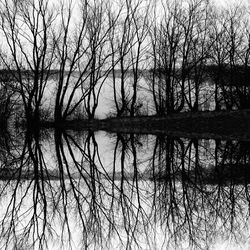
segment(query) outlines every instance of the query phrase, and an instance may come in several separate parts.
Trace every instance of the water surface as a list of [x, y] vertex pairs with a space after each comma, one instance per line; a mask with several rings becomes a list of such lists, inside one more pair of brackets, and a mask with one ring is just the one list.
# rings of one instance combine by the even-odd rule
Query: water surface
[[79, 132], [46, 130], [38, 137], [33, 134], [22, 132], [13, 136], [1, 135], [0, 142], [0, 202], [1, 206], [0, 219], [0, 249], [236, 249], [249, 248], [249, 209], [250, 195], [249, 191], [250, 175], [249, 167], [250, 145], [249, 141], [227, 141], [209, 139], [181, 138], [163, 135], [117, 134], [111, 134], [101, 131], [93, 132], [89, 131]]

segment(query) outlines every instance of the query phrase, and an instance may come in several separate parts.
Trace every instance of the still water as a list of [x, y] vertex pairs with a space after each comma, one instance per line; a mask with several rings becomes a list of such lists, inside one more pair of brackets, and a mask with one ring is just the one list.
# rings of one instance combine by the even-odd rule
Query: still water
[[93, 132], [87, 131], [81, 132], [45, 130], [38, 136], [20, 131], [13, 135], [1, 134], [0, 139], [0, 249], [172, 249], [248, 249], [250, 245], [249, 233], [250, 191], [250, 141], [226, 141], [209, 139], [181, 138], [162, 135], [112, 134], [102, 131]]

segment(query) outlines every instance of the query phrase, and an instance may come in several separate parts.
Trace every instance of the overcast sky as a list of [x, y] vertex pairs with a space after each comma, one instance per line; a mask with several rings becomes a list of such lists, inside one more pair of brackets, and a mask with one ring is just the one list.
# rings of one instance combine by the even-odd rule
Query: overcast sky
[[249, 0], [212, 0], [214, 3], [220, 5], [225, 6], [229, 4], [237, 4], [241, 3], [244, 4], [248, 4], [249, 6]]

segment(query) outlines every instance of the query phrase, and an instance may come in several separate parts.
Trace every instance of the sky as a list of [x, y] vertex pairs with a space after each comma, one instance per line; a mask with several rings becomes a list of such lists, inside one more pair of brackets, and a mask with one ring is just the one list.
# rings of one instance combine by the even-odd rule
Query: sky
[[238, 4], [240, 3], [249, 5], [249, 0], [212, 0], [216, 5], [223, 6], [225, 7], [230, 4]]

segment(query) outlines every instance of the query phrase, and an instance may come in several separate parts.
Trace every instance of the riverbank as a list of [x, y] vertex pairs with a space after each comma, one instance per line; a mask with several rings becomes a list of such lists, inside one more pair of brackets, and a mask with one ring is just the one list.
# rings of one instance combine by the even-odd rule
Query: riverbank
[[242, 111], [198, 112], [194, 113], [190, 112], [186, 112], [170, 115], [167, 117], [159, 117], [153, 116], [135, 117], [109, 118], [101, 120], [75, 120], [69, 121], [59, 124], [55, 124], [51, 122], [42, 123], [44, 127], [54, 127], [58, 129], [85, 130], [103, 130], [108, 132], [121, 133], [132, 133], [155, 134], [164, 134], [181, 137], [213, 138], [214, 139], [231, 139], [250, 140], [250, 110], [240, 110]]

